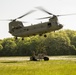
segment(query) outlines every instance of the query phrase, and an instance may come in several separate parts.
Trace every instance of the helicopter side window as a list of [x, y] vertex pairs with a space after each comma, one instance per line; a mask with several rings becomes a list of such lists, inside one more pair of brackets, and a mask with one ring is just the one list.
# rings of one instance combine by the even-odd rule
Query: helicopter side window
[[48, 23], [48, 27], [51, 27], [52, 26], [51, 23]]

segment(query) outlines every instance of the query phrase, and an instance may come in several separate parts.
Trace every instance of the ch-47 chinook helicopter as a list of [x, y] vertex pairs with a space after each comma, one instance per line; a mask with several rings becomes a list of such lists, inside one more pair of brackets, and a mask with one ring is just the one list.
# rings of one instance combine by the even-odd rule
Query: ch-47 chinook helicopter
[[46, 35], [45, 33], [58, 30], [62, 28], [63, 26], [63, 25], [58, 23], [58, 16], [65, 16], [63, 15], [55, 15], [49, 12], [42, 8], [38, 7], [36, 8], [38, 9], [45, 12], [50, 15], [52, 15], [52, 17], [48, 17], [40, 18], [38, 19], [44, 19], [49, 18], [49, 21], [45, 22], [32, 25], [28, 26], [24, 26], [22, 21], [18, 21], [17, 19], [20, 19], [25, 16], [33, 12], [34, 12], [34, 10], [30, 11], [27, 13], [17, 18], [12, 20], [13, 19], [8, 20], [12, 22], [9, 23], [9, 33], [11, 33], [14, 37], [15, 35], [15, 39], [17, 39], [17, 37], [22, 37], [22, 41], [24, 38], [25, 37], [29, 37], [30, 36], [37, 35], [37, 34], [41, 36], [43, 34], [45, 34], [44, 37], [46, 37]]
[[[28, 12], [28, 13], [21, 16], [13, 20], [11, 20], [11, 22], [9, 24], [9, 33], [11, 33], [14, 37], [15, 35], [15, 39], [17, 39], [17, 37], [22, 37], [22, 41], [24, 38], [25, 37], [27, 37], [39, 34], [41, 36], [43, 33], [45, 38], [46, 36], [46, 34], [45, 33], [58, 30], [62, 28], [63, 26], [63, 25], [58, 23], [58, 21], [57, 16], [47, 12], [49, 14], [54, 16], [52, 17], [48, 17], [50, 18], [48, 22], [40, 23], [28, 26], [26, 26], [24, 27], [23, 23], [21, 21], [17, 21], [17, 19], [19, 19], [31, 13], [32, 12], [34, 11], [32, 11]], [[43, 11], [45, 11], [44, 9]], [[43, 19], [43, 18], [42, 17], [42, 19]]]

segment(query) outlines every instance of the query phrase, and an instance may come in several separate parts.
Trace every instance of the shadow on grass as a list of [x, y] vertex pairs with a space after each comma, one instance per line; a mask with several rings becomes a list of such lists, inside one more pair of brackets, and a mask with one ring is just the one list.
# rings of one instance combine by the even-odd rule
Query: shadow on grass
[[0, 61], [0, 63], [23, 63], [28, 62], [30, 61]]
[[2, 61], [4, 62], [0, 62], [1, 63], [20, 63], [17, 61]]

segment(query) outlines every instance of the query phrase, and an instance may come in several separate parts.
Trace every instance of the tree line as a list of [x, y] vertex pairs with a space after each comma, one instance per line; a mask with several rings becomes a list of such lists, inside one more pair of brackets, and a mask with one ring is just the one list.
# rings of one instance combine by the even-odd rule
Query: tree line
[[28, 56], [32, 55], [32, 51], [35, 51], [36, 54], [45, 52], [48, 53], [46, 54], [50, 56], [53, 55], [76, 55], [76, 31], [72, 30], [59, 30], [61, 31], [52, 32], [45, 34], [48, 36], [46, 37], [37, 35], [35, 36], [27, 37], [26, 36], [24, 40], [21, 40], [21, 38], [19, 38], [16, 40], [13, 38], [6, 38], [2, 40], [0, 40], [0, 56]]

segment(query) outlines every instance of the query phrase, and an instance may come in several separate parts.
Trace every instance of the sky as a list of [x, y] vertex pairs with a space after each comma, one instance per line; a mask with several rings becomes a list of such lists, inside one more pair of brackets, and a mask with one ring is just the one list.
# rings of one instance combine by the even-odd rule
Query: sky
[[[24, 23], [23, 22], [24, 26], [31, 25], [31, 23], [34, 24], [38, 23], [42, 21], [42, 22], [47, 21], [48, 21], [48, 19], [44, 20], [36, 20], [36, 18], [46, 17], [49, 16], [48, 14], [41, 11], [35, 8], [38, 7], [42, 7], [51, 13], [55, 14], [56, 15], [72, 14], [74, 14], [72, 13], [76, 14], [76, 0], [0, 0], [0, 20], [13, 19], [14, 19], [30, 11], [31, 10], [36, 10], [36, 11], [18, 20], [23, 21], [27, 22], [28, 23]], [[63, 26], [63, 29], [67, 29], [76, 30], [76, 15], [70, 15], [66, 16], [62, 16], [58, 17], [59, 21], [59, 23], [63, 24], [64, 28]], [[8, 32], [9, 30], [9, 29], [8, 25], [10, 21], [0, 21], [0, 39], [8, 38], [10, 37], [14, 37]]]

